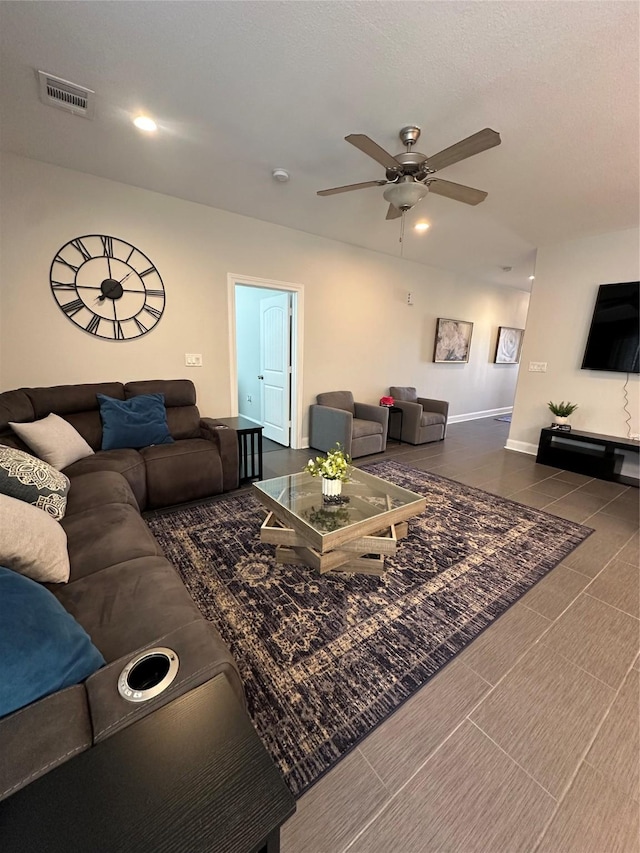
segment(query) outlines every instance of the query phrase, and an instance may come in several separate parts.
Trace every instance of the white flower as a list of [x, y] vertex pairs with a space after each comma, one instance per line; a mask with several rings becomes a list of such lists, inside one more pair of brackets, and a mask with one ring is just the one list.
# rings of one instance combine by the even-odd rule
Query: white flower
[[326, 457], [318, 456], [313, 460], [309, 460], [304, 469], [312, 476], [321, 476], [328, 479], [340, 480], [344, 482], [348, 481], [351, 461], [350, 457], [344, 453], [340, 444], [336, 444], [336, 449], [328, 451]]

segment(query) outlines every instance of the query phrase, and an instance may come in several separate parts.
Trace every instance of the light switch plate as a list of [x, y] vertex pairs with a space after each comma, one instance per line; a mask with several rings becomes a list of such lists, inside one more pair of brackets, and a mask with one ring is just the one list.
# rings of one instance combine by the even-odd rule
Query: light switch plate
[[185, 366], [202, 366], [202, 355], [194, 353], [185, 353]]
[[531, 361], [529, 364], [529, 372], [546, 372], [547, 368], [547, 362], [535, 362]]

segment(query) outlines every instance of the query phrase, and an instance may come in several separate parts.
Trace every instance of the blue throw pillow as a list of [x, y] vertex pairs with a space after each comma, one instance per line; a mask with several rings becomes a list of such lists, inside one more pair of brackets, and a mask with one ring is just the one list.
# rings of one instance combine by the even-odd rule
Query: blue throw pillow
[[103, 657], [84, 630], [64, 608], [51, 592], [36, 582], [7, 568], [0, 567], [0, 717], [61, 689], [82, 682], [106, 663]]
[[174, 443], [168, 428], [163, 394], [158, 393], [135, 396], [125, 401], [115, 399], [101, 394], [97, 394], [103, 428], [102, 450], [125, 448], [138, 449], [152, 445]]

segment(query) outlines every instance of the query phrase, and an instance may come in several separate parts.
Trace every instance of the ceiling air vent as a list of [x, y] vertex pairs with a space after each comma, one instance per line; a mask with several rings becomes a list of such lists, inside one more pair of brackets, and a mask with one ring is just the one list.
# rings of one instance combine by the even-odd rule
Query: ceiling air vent
[[54, 76], [45, 72], [38, 71], [40, 99], [45, 104], [66, 110], [76, 115], [91, 119], [93, 117], [95, 92], [89, 89]]

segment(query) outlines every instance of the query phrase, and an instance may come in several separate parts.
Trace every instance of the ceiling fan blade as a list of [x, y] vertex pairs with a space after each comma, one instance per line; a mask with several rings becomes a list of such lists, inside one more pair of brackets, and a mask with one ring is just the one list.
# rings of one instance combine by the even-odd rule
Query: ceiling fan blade
[[434, 178], [427, 182], [429, 187], [430, 192], [472, 205], [477, 205], [487, 197], [488, 193], [480, 190], [456, 183], [440, 179]]
[[386, 220], [391, 220], [399, 218], [402, 216], [402, 212], [391, 204], [390, 203], [386, 216]]
[[376, 181], [371, 181], [342, 186], [328, 189], [316, 192], [318, 196], [326, 196], [349, 191], [376, 186], [381, 186], [386, 184], [387, 180], [374, 180]]
[[486, 128], [426, 159], [429, 168], [438, 171], [448, 166], [500, 144], [501, 140], [499, 133], [489, 128]]
[[350, 134], [344, 138], [364, 153], [369, 156], [388, 169], [399, 170], [399, 165], [395, 158], [367, 136], [363, 134]]

